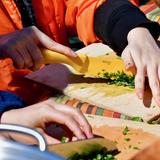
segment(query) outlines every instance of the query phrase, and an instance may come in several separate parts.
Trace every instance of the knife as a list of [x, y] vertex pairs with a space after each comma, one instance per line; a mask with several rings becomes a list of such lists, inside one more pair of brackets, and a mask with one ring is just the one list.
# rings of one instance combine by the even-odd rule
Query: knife
[[118, 150], [115, 144], [111, 141], [104, 138], [103, 138], [97, 137], [99, 138], [95, 138], [89, 139], [76, 141], [72, 142], [64, 143], [59, 144], [51, 145], [48, 146], [48, 150], [51, 152], [53, 152], [63, 157], [67, 158], [71, 157], [76, 154], [86, 154], [94, 151], [98, 151], [103, 149], [106, 148], [108, 153], [118, 153]]
[[106, 72], [111, 73], [119, 71], [123, 71], [124, 73], [131, 74], [131, 73], [126, 71], [123, 63], [122, 59], [113, 53], [107, 55], [95, 57], [88, 56], [85, 54], [76, 54], [79, 56], [75, 57], [70, 57], [57, 52], [42, 48], [41, 50], [44, 57], [45, 61], [46, 64], [61, 63], [67, 64], [73, 67], [73, 69], [77, 71], [73, 73], [85, 75], [87, 77], [99, 78], [103, 78], [103, 74], [100, 74]]

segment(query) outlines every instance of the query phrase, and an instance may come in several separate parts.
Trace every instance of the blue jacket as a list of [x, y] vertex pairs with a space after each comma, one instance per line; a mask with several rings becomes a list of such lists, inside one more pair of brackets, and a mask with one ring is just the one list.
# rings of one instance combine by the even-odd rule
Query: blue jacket
[[6, 111], [13, 109], [16, 109], [25, 107], [26, 105], [22, 98], [21, 98], [14, 94], [4, 91], [0, 91], [0, 114], [1, 114]]

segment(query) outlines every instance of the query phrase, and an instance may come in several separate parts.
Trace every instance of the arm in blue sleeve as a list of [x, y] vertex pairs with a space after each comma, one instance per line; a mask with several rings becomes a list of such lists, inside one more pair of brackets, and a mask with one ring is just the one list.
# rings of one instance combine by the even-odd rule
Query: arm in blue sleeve
[[12, 93], [4, 91], [0, 91], [0, 115], [1, 115], [6, 111], [13, 109], [16, 109], [25, 107], [26, 105], [22, 98]]

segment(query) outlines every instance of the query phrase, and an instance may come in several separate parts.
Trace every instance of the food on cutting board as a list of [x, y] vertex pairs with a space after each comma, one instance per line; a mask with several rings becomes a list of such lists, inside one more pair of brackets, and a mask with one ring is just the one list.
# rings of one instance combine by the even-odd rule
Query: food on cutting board
[[134, 129], [127, 126], [123, 127], [111, 127], [107, 125], [103, 125], [103, 126], [97, 128], [93, 128], [93, 132], [98, 135], [102, 136], [110, 140], [114, 141], [120, 153], [115, 156], [116, 159], [119, 160], [127, 160], [134, 156], [135, 154], [139, 152], [146, 147], [151, 144], [155, 141], [159, 139], [159, 137], [150, 133], [146, 132], [145, 132], [141, 129]]
[[73, 156], [70, 157], [66, 160], [116, 160], [115, 155], [118, 153], [116, 152], [111, 152], [107, 151], [107, 149], [105, 148], [100, 149], [102, 150], [97, 150], [89, 152], [90, 153], [78, 154], [78, 153], [73, 155]]

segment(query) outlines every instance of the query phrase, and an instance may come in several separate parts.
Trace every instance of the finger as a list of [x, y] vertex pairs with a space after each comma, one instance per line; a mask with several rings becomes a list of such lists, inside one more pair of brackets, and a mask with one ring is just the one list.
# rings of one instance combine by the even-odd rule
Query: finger
[[122, 55], [121, 56], [125, 66], [125, 68], [127, 71], [131, 71], [133, 73], [137, 72], [136, 71], [135, 65], [133, 60], [131, 54], [130, 50], [126, 47], [122, 53]]
[[137, 95], [139, 99], [143, 99], [144, 93], [145, 79], [145, 67], [141, 66], [138, 66], [137, 68], [137, 72], [135, 78], [135, 90]]
[[25, 66], [24, 65], [25, 63], [23, 58], [16, 50], [8, 48], [6, 48], [5, 53], [6, 55], [10, 55], [9, 56], [13, 61], [16, 66], [16, 67], [20, 68], [24, 68]]
[[91, 127], [85, 117], [79, 109], [71, 107], [64, 105], [56, 105], [56, 109], [64, 112], [72, 116], [76, 122], [80, 125], [84, 132], [87, 137], [88, 138], [92, 138], [93, 136]]
[[42, 134], [46, 141], [48, 145], [55, 144], [59, 144], [62, 142], [60, 140], [56, 139], [55, 138], [48, 135], [40, 128], [36, 129]]
[[77, 141], [78, 140], [77, 137], [73, 136], [72, 139], [72, 141]]
[[78, 123], [70, 116], [64, 113], [54, 109], [53, 108], [50, 112], [48, 109], [47, 119], [50, 120], [47, 122], [55, 122], [66, 125], [73, 133], [78, 139], [85, 139], [85, 134], [84, 136], [83, 132], [80, 127]]
[[23, 57], [24, 62], [24, 66], [27, 68], [29, 68], [33, 66], [32, 58], [31, 57], [26, 48], [25, 47], [23, 48], [18, 48], [17, 50], [19, 54]]
[[37, 38], [38, 43], [39, 43], [43, 46], [51, 50], [56, 51], [68, 56], [75, 57], [77, 56], [75, 52], [70, 49], [70, 48], [60, 44], [54, 41], [49, 37], [42, 32], [38, 29], [34, 27], [33, 28], [33, 29]]
[[147, 69], [147, 73], [149, 81], [150, 89], [151, 87], [152, 94], [157, 105], [160, 106], [160, 87], [158, 73], [158, 67], [156, 66], [149, 66]]
[[36, 44], [32, 41], [31, 43], [27, 45], [27, 48], [29, 52], [34, 64], [34, 68], [35, 70], [40, 68], [42, 65], [43, 63], [44, 65], [44, 58], [40, 50]]

